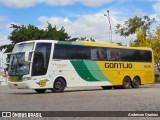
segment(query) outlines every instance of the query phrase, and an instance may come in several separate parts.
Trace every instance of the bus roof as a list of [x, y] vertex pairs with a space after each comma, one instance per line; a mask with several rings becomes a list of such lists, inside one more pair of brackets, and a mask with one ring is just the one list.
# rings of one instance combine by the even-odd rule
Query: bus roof
[[56, 41], [59, 43], [63, 44], [78, 45], [91, 46], [93, 46], [97, 47], [95, 46], [100, 47], [110, 47], [113, 48], [111, 47], [119, 48], [134, 49], [149, 50], [153, 50], [151, 48], [147, 47], [133, 47], [125, 46], [121, 46], [115, 43], [100, 42], [85, 41], [79, 41], [81, 40], [77, 41], [72, 41], [74, 42], [66, 41]]
[[56, 43], [62, 44], [75, 45], [90, 46], [94, 46], [97, 47], [95, 46], [100, 47], [111, 47], [129, 49], [134, 49], [149, 50], [153, 50], [151, 48], [147, 47], [136, 47], [122, 46], [117, 45], [119, 44], [114, 43], [100, 42], [85, 41], [77, 40], [79, 41], [65, 41], [51, 40], [29, 40], [31, 41], [26, 41], [18, 43], [16, 44], [28, 43], [33, 42], [37, 42], [35, 43], [40, 42]]

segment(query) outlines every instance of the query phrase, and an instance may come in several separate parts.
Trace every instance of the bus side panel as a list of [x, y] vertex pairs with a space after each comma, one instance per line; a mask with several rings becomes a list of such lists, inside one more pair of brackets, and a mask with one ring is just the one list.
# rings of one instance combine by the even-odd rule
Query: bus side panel
[[145, 71], [144, 78], [143, 76], [144, 82], [143, 80], [142, 84], [149, 84], [154, 83], [154, 72], [152, 71]]
[[139, 76], [141, 81], [141, 84], [146, 84], [155, 82], [154, 81], [154, 70], [153, 65], [152, 63], [148, 63], [142, 62], [144, 63], [136, 62], [125, 62], [109, 61], [98, 61], [97, 63], [100, 68], [100, 69], [106, 77], [107, 78], [109, 79], [113, 86], [114, 85], [122, 85], [124, 77], [127, 76], [129, 76], [131, 80], [133, 80], [135, 76]]
[[130, 68], [123, 68], [124, 65], [126, 67], [127, 63], [122, 62], [110, 61], [98, 61], [97, 63], [100, 68], [100, 69], [103, 73], [105, 77], [109, 79], [110, 82], [113, 86], [118, 85], [122, 85], [123, 79], [125, 76], [129, 75], [130, 72], [131, 74], [131, 70]]
[[87, 86], [87, 82], [80, 77], [77, 73], [75, 69], [72, 65], [70, 61], [68, 60], [56, 60], [58, 61], [53, 61], [52, 65], [53, 65], [52, 69], [51, 67], [52, 75], [54, 75], [53, 79], [53, 83], [57, 77], [62, 77], [66, 80], [67, 84], [67, 87], [72, 87], [83, 86]]
[[87, 81], [88, 85], [86, 86], [98, 86], [107, 85], [105, 86], [109, 85], [110, 86], [111, 84], [108, 78], [104, 76], [103, 72], [100, 69], [96, 62], [97, 61], [85, 60], [72, 60], [71, 62], [76, 71], [83, 80]]

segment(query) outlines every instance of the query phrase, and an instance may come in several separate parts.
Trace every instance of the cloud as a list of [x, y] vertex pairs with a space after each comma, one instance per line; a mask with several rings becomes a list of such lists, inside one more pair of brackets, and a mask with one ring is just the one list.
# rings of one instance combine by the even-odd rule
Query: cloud
[[157, 21], [160, 21], [160, 2], [158, 2], [154, 4], [153, 7], [156, 13], [156, 16], [155, 17]]
[[154, 10], [158, 13], [160, 13], [160, 2], [158, 2], [153, 5]]
[[24, 8], [33, 6], [38, 3], [42, 2], [44, 0], [20, 0], [22, 1], [18, 0], [0, 0], [0, 3], [2, 3], [7, 6], [9, 7], [20, 8]]
[[43, 3], [54, 6], [61, 6], [70, 5], [78, 3], [82, 3], [83, 5], [95, 7], [95, 6], [99, 6], [105, 4], [107, 4], [113, 1], [114, 0], [21, 0], [23, 1], [15, 0], [0, 0], [0, 3], [2, 3], [7, 6], [9, 7], [20, 8], [25, 8], [33, 6], [37, 4]]
[[0, 34], [1, 38], [0, 39], [0, 46], [3, 45], [12, 43], [9, 41], [11, 40], [9, 40], [7, 35]]
[[111, 3], [113, 0], [76, 0], [76, 1], [88, 6], [94, 6], [92, 7], [96, 6], [99, 6], [105, 4]]
[[0, 22], [4, 22], [8, 19], [6, 17], [2, 16], [0, 16]]
[[46, 4], [51, 5], [56, 6], [54, 5], [62, 6], [74, 4], [76, 0], [43, 0], [43, 3], [48, 3]]
[[[9, 39], [8, 40], [8, 36], [0, 33], [0, 46], [7, 44], [10, 44], [11, 43]], [[4, 62], [6, 58], [5, 54], [4, 56], [3, 54], [5, 50], [3, 49], [4, 50], [0, 51], [0, 59], [4, 58], [3, 59]], [[2, 58], [2, 56], [3, 56], [3, 57]], [[3, 65], [3, 64], [2, 63], [2, 65]]]
[[[75, 37], [82, 37], [93, 38], [97, 41], [99, 41], [110, 42], [109, 35], [109, 26], [108, 19], [105, 17], [103, 12], [99, 13], [97, 13], [88, 15], [84, 15], [79, 17], [75, 20], [73, 21], [68, 18], [56, 17], [51, 17], [43, 16], [39, 17], [40, 24], [39, 27], [40, 28], [46, 29], [47, 25], [47, 22], [51, 23], [54, 27], [55, 24], [58, 28], [61, 28], [63, 26], [65, 27], [66, 31], [70, 36]], [[116, 15], [116, 16], [113, 15], [117, 13], [115, 11], [114, 14], [111, 15], [112, 33], [112, 41], [116, 43], [117, 42], [121, 42], [124, 44], [129, 44], [129, 42], [133, 36], [126, 38], [118, 36], [120, 35], [115, 34], [115, 27], [118, 23], [122, 24], [124, 20], [125, 19], [121, 17]], [[66, 21], [67, 19], [67, 23]]]
[[68, 24], [69, 20], [67, 17], [67, 21], [66, 23], [66, 18], [56, 17], [50, 17], [50, 18], [46, 16], [42, 16], [37, 19], [42, 23], [38, 26], [40, 27], [38, 28], [45, 29], [45, 27], [47, 27], [48, 22], [52, 24], [53, 25], [55, 25], [59, 28], [67, 24]]
[[153, 9], [154, 9], [156, 13], [154, 14], [154, 18], [156, 18], [156, 21], [160, 21], [160, 1], [156, 0], [158, 1], [153, 5]]
[[11, 24], [21, 25], [19, 23], [13, 22], [10, 22], [6, 23], [0, 24], [0, 47], [1, 45], [10, 44], [11, 42], [8, 38], [9, 34], [13, 31], [13, 28], [9, 28], [11, 27]]

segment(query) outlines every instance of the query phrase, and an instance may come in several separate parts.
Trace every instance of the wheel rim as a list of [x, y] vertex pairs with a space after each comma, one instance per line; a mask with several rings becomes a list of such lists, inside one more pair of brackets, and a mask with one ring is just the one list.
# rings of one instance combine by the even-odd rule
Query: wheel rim
[[128, 82], [126, 81], [124, 81], [124, 85], [127, 86], [128, 84]]
[[129, 78], [126, 78], [123, 83], [123, 85], [126, 87], [124, 88], [129, 88], [130, 86], [130, 82]]
[[129, 85], [129, 81], [127, 80], [125, 80], [124, 83], [125, 86], [128, 86]]
[[56, 89], [60, 89], [62, 87], [62, 83], [58, 81], [58, 82], [55, 83], [55, 87]]
[[137, 87], [139, 86], [139, 79], [136, 79], [136, 77], [133, 81], [134, 86]]

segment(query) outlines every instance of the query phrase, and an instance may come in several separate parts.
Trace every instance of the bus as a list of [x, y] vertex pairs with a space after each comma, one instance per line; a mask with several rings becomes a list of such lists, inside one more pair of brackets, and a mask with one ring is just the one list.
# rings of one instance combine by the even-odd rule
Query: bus
[[79, 41], [69, 42], [65, 41], [45, 40], [32, 40], [30, 41], [22, 42], [15, 44], [12, 53], [10, 54], [10, 58], [8, 70], [8, 85], [10, 88], [25, 89], [32, 89], [39, 93], [43, 93], [47, 90], [50, 90], [54, 92], [62, 92], [67, 87], [72, 87], [95, 86], [100, 86], [104, 89], [110, 89], [113, 87], [118, 87], [126, 89], [131, 88], [138, 88], [139, 85], [150, 84], [154, 82], [154, 60], [153, 53], [151, 48], [139, 47], [134, 47], [120, 46], [116, 44], [110, 43]]

